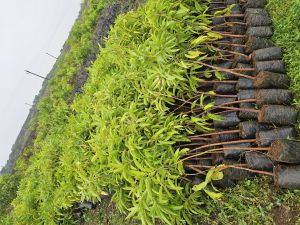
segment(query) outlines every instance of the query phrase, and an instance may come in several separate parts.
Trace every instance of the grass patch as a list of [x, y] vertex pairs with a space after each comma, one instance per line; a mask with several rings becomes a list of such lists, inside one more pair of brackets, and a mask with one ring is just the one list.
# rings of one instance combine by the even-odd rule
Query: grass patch
[[299, 87], [300, 79], [300, 16], [300, 0], [291, 1], [293, 0], [269, 0], [267, 8], [270, 15], [271, 15], [274, 29], [274, 33], [272, 38], [275, 44], [281, 47], [284, 51], [284, 59], [288, 75], [292, 78], [292, 88], [295, 94], [295, 103], [299, 108], [300, 102], [300, 85]]

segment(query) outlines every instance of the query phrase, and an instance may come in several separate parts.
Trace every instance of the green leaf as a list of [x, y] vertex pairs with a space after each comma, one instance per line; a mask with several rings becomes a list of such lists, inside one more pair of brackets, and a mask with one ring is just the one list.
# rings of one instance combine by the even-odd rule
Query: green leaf
[[219, 80], [224, 80], [224, 78], [225, 78], [223, 74], [218, 71], [215, 71], [214, 73], [216, 78]]
[[209, 195], [209, 197], [215, 200], [217, 200], [223, 197], [222, 193], [218, 193], [207, 190], [209, 189], [204, 189], [205, 192], [207, 192], [205, 193]]
[[204, 72], [204, 77], [207, 78], [211, 78], [212, 77], [212, 73], [206, 70]]
[[187, 56], [185, 57], [192, 59], [196, 58], [200, 55], [204, 54], [204, 52], [198, 51], [188, 51], [188, 53], [184, 55]]
[[129, 209], [130, 213], [127, 215], [126, 219], [130, 219], [134, 217], [137, 213], [139, 209], [137, 208], [139, 207], [135, 206]]
[[207, 32], [207, 34], [208, 36], [216, 39], [220, 39], [224, 37], [223, 36], [215, 32]]
[[200, 184], [196, 185], [193, 186], [192, 190], [196, 192], [197, 191], [203, 190], [208, 184], [208, 182], [206, 181], [202, 182]]
[[213, 180], [222, 180], [224, 176], [223, 172], [217, 171], [215, 172], [214, 172], [211, 178]]
[[182, 16], [186, 15], [190, 10], [182, 4], [180, 4], [180, 8], [178, 9], [176, 14]]
[[205, 105], [204, 104], [203, 110], [205, 111], [209, 110], [214, 107], [214, 103], [212, 102], [213, 103], [209, 103]]
[[213, 168], [209, 170], [206, 176], [205, 180], [207, 183], [211, 182], [211, 178], [215, 171], [215, 168]]
[[101, 195], [108, 196], [109, 194], [107, 192], [103, 191], [101, 191]]
[[206, 92], [210, 95], [215, 95], [217, 93], [214, 91], [213, 91]]
[[191, 41], [191, 44], [194, 45], [198, 45], [207, 41], [208, 39], [208, 37], [206, 36], [202, 36], [204, 35], [200, 36], [197, 38]]
[[183, 61], [180, 61], [180, 63], [178, 63], [178, 65], [186, 69], [190, 68], [192, 64], [189, 64]]
[[200, 4], [196, 1], [194, 1], [195, 6], [196, 10], [200, 11], [204, 10], [203, 9]]
[[194, 109], [198, 101], [199, 100], [196, 100], [192, 103], [191, 108], [192, 109]]

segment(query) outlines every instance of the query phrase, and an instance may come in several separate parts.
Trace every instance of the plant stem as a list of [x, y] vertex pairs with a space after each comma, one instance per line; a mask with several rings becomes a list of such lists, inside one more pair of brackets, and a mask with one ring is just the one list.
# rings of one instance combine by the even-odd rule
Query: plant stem
[[218, 47], [213, 47], [214, 49], [218, 51], [232, 53], [230, 54], [242, 56], [248, 59], [249, 60], [250, 60], [249, 57], [249, 55], [244, 54], [237, 52], [224, 49], [216, 48]]
[[222, 10], [227, 8], [225, 5], [224, 7], [220, 7], [212, 8], [208, 9], [208, 11], [218, 10]]
[[218, 152], [226, 150], [239, 150], [243, 151], [241, 150], [248, 151], [268, 151], [272, 149], [270, 148], [246, 148], [232, 147], [230, 148], [218, 148], [210, 150], [205, 151], [200, 153], [194, 154], [180, 160], [182, 162], [189, 159], [200, 156], [204, 155]]
[[239, 130], [228, 130], [224, 131], [216, 132], [204, 134], [199, 135], [189, 136], [190, 138], [197, 137], [202, 137], [214, 135], [229, 134], [234, 133], [238, 133], [241, 131]]
[[[260, 111], [258, 110], [246, 108], [229, 107], [226, 106], [215, 106], [210, 109], [227, 109], [237, 111], [241, 111], [252, 112], [257, 113]], [[202, 112], [212, 111], [210, 110], [205, 111], [201, 108], [196, 108], [198, 109], [193, 109], [187, 112], [183, 112], [183, 114], [196, 113], [201, 112], [204, 111]]]
[[245, 170], [255, 173], [263, 175], [273, 176], [275, 175], [271, 172], [262, 171], [258, 170], [248, 169], [250, 168], [241, 167], [233, 165], [229, 165], [227, 166], [226, 164], [226, 166], [224, 169], [223, 168], [220, 170], [223, 170], [227, 168], [234, 168], [238, 169]]
[[248, 25], [244, 22], [227, 22], [213, 26], [213, 28], [220, 27], [225, 27], [229, 25], [240, 25], [244, 26]]
[[197, 161], [201, 160], [199, 161], [204, 160], [211, 160], [214, 158], [212, 157], [204, 157], [202, 158], [194, 158], [191, 160], [199, 160]]
[[204, 81], [200, 81], [200, 83], [220, 83], [231, 84], [235, 84], [239, 81], [235, 80], [202, 80]]
[[197, 92], [197, 94], [201, 94], [202, 95], [203, 94], [208, 96], [212, 96], [215, 97], [213, 96], [217, 97], [232, 98], [237, 97], [237, 95], [229, 95], [215, 94], [210, 94], [203, 92]]
[[197, 173], [198, 171], [198, 174], [206, 175], [206, 173], [196, 168], [192, 165], [185, 165], [188, 167], [196, 171]]
[[[229, 168], [233, 168], [237, 169], [244, 170], [259, 174], [271, 176], [273, 176], [275, 175], [271, 172], [262, 171], [258, 170], [254, 170], [246, 167], [248, 167], [248, 164], [235, 164], [233, 165], [225, 165], [220, 167], [221, 169], [219, 170], [224, 170]], [[194, 168], [200, 167], [201, 168], [213, 168], [216, 166], [210, 166], [194, 165], [189, 165], [187, 166], [192, 166]]]
[[207, 142], [198, 142], [200, 143], [195, 143], [181, 144], [177, 146], [176, 147], [176, 148], [181, 147], [197, 146], [203, 146], [203, 144], [207, 144]]
[[252, 112], [257, 113], [261, 110], [250, 109], [248, 108], [240, 108], [232, 107], [220, 106], [215, 108], [224, 109], [228, 109], [232, 110], [241, 111]]
[[223, 57], [218, 57], [214, 56], [212, 57], [208, 57], [203, 60], [206, 61], [215, 61], [219, 60], [226, 61], [233, 61], [233, 59], [229, 58], [225, 58], [222, 56]]
[[213, 2], [213, 4], [225, 4], [225, 3], [221, 1], [219, 2]]
[[192, 152], [203, 149], [216, 146], [223, 145], [237, 144], [240, 143], [252, 143], [256, 142], [256, 139], [248, 139], [246, 140], [239, 140], [231, 141], [223, 142], [208, 144], [197, 148], [192, 150], [193, 151], [189, 151]]
[[212, 31], [214, 32], [221, 35], [221, 36], [225, 36], [239, 38], [246, 38], [249, 36], [245, 35], [241, 35], [235, 34], [228, 32], [224, 32]]
[[254, 77], [239, 73], [235, 72], [230, 69], [227, 69], [219, 67], [214, 66], [201, 62], [198, 61], [197, 63], [201, 65], [205, 66], [209, 68], [216, 69], [216, 70], [225, 72], [230, 73], [237, 76], [238, 77], [242, 77], [250, 79], [254, 79]]
[[222, 45], [227, 46], [238, 47], [242, 47], [246, 48], [248, 46], [241, 44], [235, 44], [228, 42], [220, 41], [217, 41], [213, 42], [207, 42], [207, 44], [211, 43], [210, 44]]
[[255, 69], [253, 68], [233, 68], [230, 70], [237, 71], [255, 71]]
[[[207, 168], [213, 168], [216, 166], [212, 166], [200, 165], [188, 164], [191, 165], [194, 167]], [[234, 164], [235, 167], [246, 167], [249, 165], [247, 164]], [[223, 166], [227, 168], [220, 167], [223, 169], [221, 170], [223, 170], [232, 166], [233, 165], [225, 165]]]
[[232, 15], [227, 15], [217, 16], [213, 16], [213, 18], [223, 18], [226, 17], [224, 18], [233, 17], [244, 17], [244, 14], [230, 14]]
[[243, 100], [239, 100], [228, 102], [223, 103], [220, 105], [218, 106], [222, 107], [220, 106], [235, 104], [240, 103], [255, 102], [256, 102], [256, 99], [245, 99]]
[[221, 113], [228, 112], [235, 112], [237, 110], [224, 110], [224, 111], [213, 113], [216, 115], [223, 114]]
[[242, 47], [246, 47], [244, 48], [248, 47], [247, 45], [243, 44], [234, 44], [229, 41], [223, 40], [219, 41], [209, 41], [194, 47], [194, 48], [198, 48], [203, 46], [207, 46], [207, 45], [211, 46], [211, 44], [222, 45], [227, 46]]
[[199, 137], [195, 138], [192, 139], [194, 140], [198, 140], [209, 141], [213, 140], [211, 138]]

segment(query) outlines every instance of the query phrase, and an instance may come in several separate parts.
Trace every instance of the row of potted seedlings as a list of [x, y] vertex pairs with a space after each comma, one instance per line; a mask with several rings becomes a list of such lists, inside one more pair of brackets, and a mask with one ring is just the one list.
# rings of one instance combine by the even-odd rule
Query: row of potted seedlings
[[269, 39], [272, 35], [271, 19], [265, 9], [266, 0], [249, 0], [245, 1], [229, 0], [216, 0], [211, 2], [210, 13], [232, 6], [231, 15], [213, 17], [213, 30], [223, 35], [223, 40], [216, 41], [215, 46], [222, 51], [221, 57], [214, 57], [209, 61], [201, 64], [207, 69], [217, 70], [223, 73], [225, 80], [205, 80], [200, 85], [200, 90], [206, 90], [213, 89], [216, 94], [209, 99], [214, 102], [213, 112], [222, 116], [222, 120], [213, 120], [214, 132], [199, 134], [191, 137], [191, 144], [185, 145], [191, 148], [190, 154], [185, 162], [185, 167], [188, 172], [196, 172], [201, 175], [193, 178], [194, 185], [201, 181], [208, 169], [216, 165], [224, 164], [224, 178], [219, 181], [214, 181], [215, 186], [226, 187], [232, 187], [240, 180], [256, 174], [265, 174], [273, 177], [276, 185], [283, 188], [300, 188], [300, 142], [295, 141], [297, 135], [294, 125], [296, 124], [298, 111], [291, 105], [293, 98], [293, 93], [289, 90], [290, 80], [286, 73], [282, 57], [283, 57], [281, 48], [274, 46]]

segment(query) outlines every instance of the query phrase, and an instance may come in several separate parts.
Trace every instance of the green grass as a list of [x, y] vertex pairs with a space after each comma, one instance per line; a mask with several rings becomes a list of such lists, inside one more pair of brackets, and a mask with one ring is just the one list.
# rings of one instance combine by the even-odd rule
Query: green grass
[[268, 10], [272, 18], [274, 30], [274, 34], [272, 38], [275, 44], [283, 48], [284, 52], [284, 59], [288, 75], [292, 78], [292, 88], [295, 93], [295, 102], [298, 107], [300, 104], [300, 59], [300, 8], [300, 0], [269, 0], [268, 6]]

